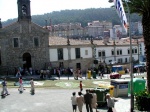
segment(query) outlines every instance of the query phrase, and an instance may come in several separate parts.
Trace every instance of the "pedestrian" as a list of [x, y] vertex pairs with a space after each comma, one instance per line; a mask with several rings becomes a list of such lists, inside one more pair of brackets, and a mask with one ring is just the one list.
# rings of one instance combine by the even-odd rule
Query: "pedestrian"
[[2, 93], [1, 94], [2, 96], [9, 95], [7, 88], [7, 85], [6, 78], [4, 78], [2, 84]]
[[21, 74], [21, 70], [20, 72], [21, 68], [18, 68], [17, 70], [16, 77], [21, 77], [22, 75]]
[[76, 92], [73, 92], [71, 97], [72, 103], [73, 112], [76, 112], [77, 108], [77, 103]]
[[30, 75], [34, 74], [33, 73], [32, 67], [30, 67], [29, 70]]
[[108, 110], [107, 112], [113, 112], [114, 102], [114, 101], [110, 96], [110, 94], [106, 94], [106, 97]]
[[84, 96], [84, 101], [86, 105], [86, 108], [87, 112], [89, 112], [90, 109], [90, 112], [93, 112], [92, 107], [92, 99], [93, 97], [91, 93], [90, 94], [88, 89], [87, 88], [86, 93]]
[[31, 94], [34, 94], [35, 92], [34, 81], [32, 77], [30, 81], [31, 89]]
[[43, 74], [44, 70], [40, 70], [40, 79], [43, 79], [44, 77], [44, 72]]
[[58, 67], [56, 70], [56, 74], [59, 80], [60, 80], [60, 71]]
[[92, 108], [96, 109], [96, 112], [98, 112], [97, 109], [97, 94], [93, 91], [95, 90], [90, 90], [90, 92], [92, 95], [93, 96], [92, 101]]
[[82, 81], [80, 81], [80, 86], [79, 84], [80, 88], [80, 89], [81, 94], [83, 89], [82, 82]]
[[23, 82], [22, 77], [19, 77], [19, 86], [18, 90], [21, 92], [23, 92], [23, 90], [25, 90], [23, 86]]
[[84, 99], [81, 92], [78, 92], [78, 95], [76, 99], [77, 100], [77, 104], [79, 112], [82, 112], [83, 105], [84, 101]]

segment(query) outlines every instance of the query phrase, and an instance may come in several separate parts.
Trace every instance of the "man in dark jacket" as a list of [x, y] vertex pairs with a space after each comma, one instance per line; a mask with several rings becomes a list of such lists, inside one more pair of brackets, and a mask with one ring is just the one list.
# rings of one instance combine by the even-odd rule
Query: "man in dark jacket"
[[90, 112], [93, 112], [91, 105], [92, 103], [92, 98], [93, 98], [92, 94], [89, 93], [89, 90], [86, 90], [86, 94], [84, 95], [84, 99], [86, 106], [86, 108], [87, 112], [89, 112], [90, 109]]

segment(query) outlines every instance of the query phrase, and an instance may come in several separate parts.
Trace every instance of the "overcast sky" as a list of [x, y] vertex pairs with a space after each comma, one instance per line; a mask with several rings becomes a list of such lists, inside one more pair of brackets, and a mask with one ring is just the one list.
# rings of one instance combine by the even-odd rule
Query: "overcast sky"
[[[54, 11], [58, 11], [68, 9], [78, 9], [95, 8], [108, 8], [113, 5], [111, 2], [111, 4], [107, 1], [109, 0], [30, 0], [31, 2], [31, 15], [34, 15], [48, 13]], [[0, 0], [0, 15], [1, 21], [6, 21], [8, 19], [16, 18], [18, 17], [17, 4], [17, 0]]]

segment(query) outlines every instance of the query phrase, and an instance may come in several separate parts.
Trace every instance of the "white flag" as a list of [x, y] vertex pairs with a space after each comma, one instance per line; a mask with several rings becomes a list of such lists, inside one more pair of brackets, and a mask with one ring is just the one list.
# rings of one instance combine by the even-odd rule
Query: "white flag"
[[115, 5], [116, 10], [121, 20], [121, 22], [127, 34], [127, 29], [128, 25], [127, 24], [127, 20], [126, 16], [123, 5], [121, 0], [113, 0]]

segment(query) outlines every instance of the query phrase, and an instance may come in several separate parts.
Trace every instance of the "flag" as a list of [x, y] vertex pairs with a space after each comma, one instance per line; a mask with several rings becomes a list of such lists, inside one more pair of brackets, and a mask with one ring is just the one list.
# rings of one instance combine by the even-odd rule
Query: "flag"
[[121, 20], [121, 22], [127, 34], [127, 32], [128, 27], [126, 15], [124, 9], [123, 5], [121, 0], [113, 0], [115, 5], [116, 10]]

